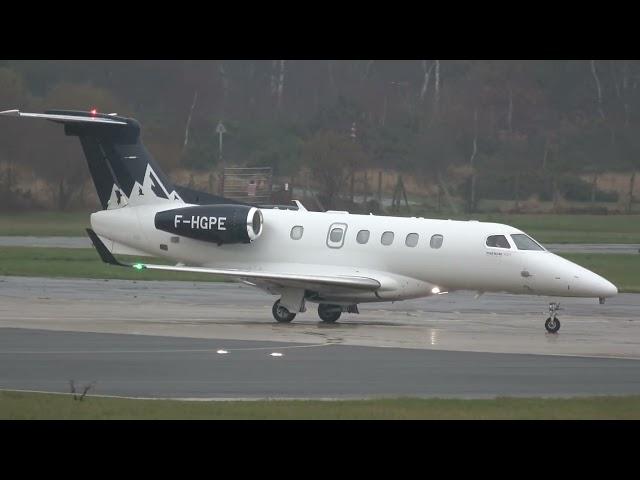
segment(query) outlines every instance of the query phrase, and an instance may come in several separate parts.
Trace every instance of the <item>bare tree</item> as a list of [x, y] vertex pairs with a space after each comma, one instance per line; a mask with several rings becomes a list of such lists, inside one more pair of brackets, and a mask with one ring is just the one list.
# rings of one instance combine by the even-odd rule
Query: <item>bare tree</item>
[[223, 62], [221, 62], [219, 68], [219, 73], [221, 78], [222, 84], [222, 99], [223, 105], [225, 105], [229, 94], [229, 89], [230, 83], [228, 75]]
[[602, 93], [600, 81], [596, 70], [595, 59], [590, 61], [592, 75], [593, 75], [596, 84], [597, 94], [598, 110], [602, 119], [605, 120], [604, 112], [602, 106]]
[[335, 205], [338, 195], [345, 189], [347, 180], [353, 177], [353, 173], [356, 169], [365, 165], [366, 161], [366, 156], [358, 143], [350, 140], [345, 136], [332, 132], [318, 132], [305, 143], [303, 150], [303, 156], [317, 185], [321, 191], [322, 203], [329, 208]]
[[545, 139], [545, 143], [543, 157], [541, 168], [541, 169], [544, 173], [546, 170], [547, 163], [549, 152], [549, 138]]
[[95, 382], [96, 381], [92, 382], [91, 383], [84, 386], [83, 391], [81, 395], [79, 400], [82, 401], [83, 399], [89, 391], [91, 389], [92, 389], [95, 384]]
[[372, 64], [373, 66], [374, 60], [369, 60], [366, 65], [364, 74], [362, 78], [362, 81], [366, 80], [368, 78], [370, 71]]
[[79, 397], [77, 394], [76, 385], [75, 386], [75, 382], [73, 379], [69, 381], [71, 393], [73, 395], [73, 399], [77, 401], [82, 401], [86, 395], [94, 386], [96, 382], [94, 381], [87, 384], [83, 387], [82, 392]]
[[478, 128], [477, 124], [478, 116], [478, 112], [477, 107], [474, 111], [474, 128], [473, 147], [472, 152], [469, 163], [471, 171], [470, 184], [469, 211], [472, 212], [475, 210], [476, 198], [476, 183], [477, 175], [475, 165], [475, 160], [477, 153], [477, 148]]
[[431, 71], [432, 71], [435, 64], [431, 62], [431, 64], [427, 70], [427, 62], [423, 59], [422, 64], [424, 76], [422, 87], [420, 93], [420, 101], [424, 103], [424, 98], [428, 89], [430, 78]]
[[622, 89], [624, 93], [623, 98], [623, 105], [625, 116], [625, 126], [628, 127], [629, 125], [629, 113], [630, 109], [629, 106], [628, 89], [629, 81], [628, 83], [629, 67], [629, 63], [625, 61], [623, 65], [622, 76]]
[[185, 134], [184, 138], [183, 149], [187, 147], [188, 145], [189, 135], [189, 131], [193, 112], [196, 105], [196, 103], [198, 94], [197, 90], [196, 92], [195, 90], [193, 99], [187, 120], [185, 130]]
[[634, 190], [636, 173], [635, 168], [634, 168], [631, 175], [629, 183], [628, 201], [627, 206], [627, 213], [631, 213], [632, 208], [634, 200]]
[[333, 61], [329, 60], [327, 62], [327, 69], [328, 73], [329, 85], [332, 90], [335, 89], [335, 82], [333, 70]]
[[509, 134], [513, 132], [512, 126], [513, 110], [513, 90], [510, 84], [508, 86], [508, 107], [507, 122]]
[[434, 112], [437, 114], [439, 110], [440, 88], [440, 61], [435, 59], [435, 84], [434, 89], [435, 87], [434, 94]]
[[282, 108], [282, 102], [283, 92], [285, 80], [285, 60], [280, 60], [280, 72], [279, 76], [277, 92], [278, 96], [277, 95], [278, 101], [278, 109], [281, 110]]
[[272, 96], [276, 95], [277, 91], [277, 74], [276, 72], [278, 63], [277, 60], [272, 60], [271, 71], [271, 75], [270, 77], [271, 81], [270, 86], [271, 90], [271, 94]]

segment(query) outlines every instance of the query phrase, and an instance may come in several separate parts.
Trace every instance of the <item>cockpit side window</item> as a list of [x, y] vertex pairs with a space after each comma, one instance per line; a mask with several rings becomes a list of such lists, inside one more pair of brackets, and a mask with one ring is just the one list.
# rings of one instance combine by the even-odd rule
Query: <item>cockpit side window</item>
[[490, 247], [510, 249], [511, 248], [506, 236], [502, 235], [492, 235], [487, 238], [486, 242], [486, 246]]
[[514, 242], [519, 250], [534, 250], [541, 251], [545, 249], [534, 240], [530, 237], [524, 234], [512, 234], [511, 237]]

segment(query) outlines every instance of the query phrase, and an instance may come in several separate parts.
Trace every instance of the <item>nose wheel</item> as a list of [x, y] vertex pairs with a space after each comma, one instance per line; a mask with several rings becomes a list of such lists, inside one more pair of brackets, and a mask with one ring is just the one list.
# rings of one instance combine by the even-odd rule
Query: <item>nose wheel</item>
[[549, 309], [550, 315], [545, 322], [545, 327], [548, 332], [554, 334], [558, 332], [561, 325], [559, 320], [557, 316], [557, 311], [560, 310], [560, 305], [557, 303], [549, 303]]

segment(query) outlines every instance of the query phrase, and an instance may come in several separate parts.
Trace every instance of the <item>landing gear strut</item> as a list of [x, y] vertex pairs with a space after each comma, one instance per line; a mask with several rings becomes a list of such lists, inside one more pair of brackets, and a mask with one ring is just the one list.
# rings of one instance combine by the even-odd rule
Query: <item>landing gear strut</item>
[[280, 298], [274, 304], [272, 308], [272, 312], [273, 316], [278, 323], [289, 323], [295, 318], [296, 314], [291, 312], [286, 308], [280, 304]]
[[558, 302], [557, 304], [553, 302], [549, 304], [549, 309], [550, 315], [547, 319], [545, 323], [545, 327], [548, 333], [557, 333], [561, 325], [559, 320], [557, 316], [557, 311], [560, 310], [560, 306]]
[[319, 304], [318, 309], [318, 314], [321, 319], [325, 323], [334, 323], [340, 318], [342, 311], [342, 307], [338, 305], [324, 304]]

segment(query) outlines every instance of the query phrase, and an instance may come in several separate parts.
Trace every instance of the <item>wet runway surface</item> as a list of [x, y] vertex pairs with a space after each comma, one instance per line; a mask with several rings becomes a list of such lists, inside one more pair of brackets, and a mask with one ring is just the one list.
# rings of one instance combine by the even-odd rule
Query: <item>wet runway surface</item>
[[[469, 396], [611, 394], [640, 392], [640, 295], [621, 294], [601, 305], [594, 299], [562, 299], [561, 330], [555, 336], [544, 331], [548, 298], [488, 293], [477, 299], [473, 292], [460, 292], [403, 302], [360, 305], [361, 315], [344, 314], [337, 325], [320, 324], [313, 303], [290, 324], [276, 324], [270, 315], [274, 297], [243, 284], [0, 277], [0, 388], [68, 392], [68, 381], [97, 382], [94, 393], [129, 396], [258, 398], [269, 397], [320, 398], [414, 395]], [[228, 354], [217, 354], [218, 349], [228, 350]]]
[[476, 299], [474, 292], [457, 292], [421, 299], [392, 303], [360, 304], [360, 315], [344, 314], [336, 325], [327, 325], [318, 321], [315, 304], [307, 304], [307, 312], [298, 314], [292, 324], [276, 324], [271, 315], [271, 307], [276, 298], [252, 287], [235, 283], [213, 283], [33, 278], [25, 277], [0, 277], [0, 327], [6, 327], [105, 333], [132, 333], [179, 337], [277, 341], [304, 343], [336, 342], [355, 345], [501, 353], [516, 353], [626, 357], [640, 358], [640, 294], [620, 294], [600, 306], [596, 299], [562, 299], [559, 315], [562, 325], [558, 335], [547, 334], [543, 325], [548, 315], [548, 298], [502, 294], [486, 294]]
[[[162, 398], [355, 398], [389, 396], [438, 396], [479, 398], [501, 396], [560, 396], [640, 393], [640, 362], [632, 360], [459, 352], [335, 345], [211, 339], [193, 339], [139, 335], [104, 334], [16, 329], [0, 329], [0, 388], [7, 389], [70, 392], [69, 380], [73, 380], [78, 390], [91, 383], [91, 394]], [[216, 353], [223, 348], [226, 354]]]

